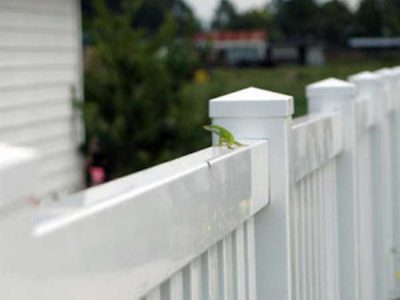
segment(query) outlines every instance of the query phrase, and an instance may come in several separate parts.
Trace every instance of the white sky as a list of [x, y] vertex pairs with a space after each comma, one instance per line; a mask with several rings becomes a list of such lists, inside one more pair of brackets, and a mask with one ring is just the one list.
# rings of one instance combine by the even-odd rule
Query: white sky
[[[214, 12], [220, 1], [221, 0], [185, 0], [193, 9], [197, 17], [201, 19], [204, 22], [208, 22], [212, 19]], [[237, 10], [241, 11], [246, 10], [253, 7], [259, 8], [264, 6], [267, 2], [267, 0], [230, 0], [235, 6]]]

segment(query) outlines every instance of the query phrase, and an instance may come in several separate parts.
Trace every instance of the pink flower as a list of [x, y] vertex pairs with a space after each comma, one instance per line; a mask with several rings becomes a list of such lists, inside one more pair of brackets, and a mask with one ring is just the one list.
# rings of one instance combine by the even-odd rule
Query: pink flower
[[97, 185], [105, 182], [105, 172], [104, 168], [96, 166], [93, 166], [89, 168], [89, 172], [91, 179], [91, 181], [93, 185]]

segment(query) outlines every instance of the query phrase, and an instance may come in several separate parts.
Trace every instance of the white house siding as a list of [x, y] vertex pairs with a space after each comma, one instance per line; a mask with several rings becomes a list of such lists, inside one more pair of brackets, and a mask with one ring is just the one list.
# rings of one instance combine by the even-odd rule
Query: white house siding
[[32, 147], [40, 151], [42, 158], [39, 196], [49, 196], [79, 188], [82, 184], [82, 160], [77, 150], [82, 135], [77, 117], [72, 107], [72, 90], [81, 91], [80, 7], [78, 0], [0, 0], [0, 142]]
[[265, 58], [266, 53], [266, 49], [268, 45], [267, 42], [258, 40], [233, 40], [231, 41], [214, 41], [213, 46], [214, 53], [216, 56], [218, 52], [222, 50], [226, 51], [227, 58], [230, 64], [234, 65], [241, 62], [253, 62], [255, 63], [263, 61]]

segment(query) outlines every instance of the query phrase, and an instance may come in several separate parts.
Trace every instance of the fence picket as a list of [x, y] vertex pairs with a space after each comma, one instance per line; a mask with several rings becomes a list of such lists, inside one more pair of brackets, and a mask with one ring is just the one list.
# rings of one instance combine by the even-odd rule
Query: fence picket
[[236, 290], [238, 300], [246, 300], [246, 281], [245, 258], [246, 260], [245, 253], [245, 243], [244, 226], [240, 225], [237, 229], [235, 233], [235, 249], [236, 271], [236, 286], [237, 292]]
[[229, 234], [224, 238], [222, 242], [223, 254], [223, 275], [224, 273], [223, 279], [224, 299], [233, 299], [233, 264], [232, 241], [232, 234]]
[[219, 300], [219, 277], [218, 256], [218, 250], [217, 245], [214, 245], [208, 250], [207, 254], [208, 260], [207, 258], [208, 264], [208, 275], [209, 283], [208, 285], [209, 289], [208, 294], [209, 292], [209, 297], [208, 295], [209, 300]]
[[146, 300], [159, 300], [161, 299], [161, 295], [160, 290], [159, 288], [156, 288], [148, 294], [146, 298]]
[[255, 228], [254, 219], [252, 216], [246, 223], [246, 234], [247, 256], [247, 271], [248, 293], [248, 298], [246, 299], [252, 300], [257, 300], [256, 279], [256, 269], [255, 246]]
[[201, 258], [197, 256], [190, 264], [190, 283], [191, 291], [190, 289], [191, 300], [200, 300], [202, 299], [202, 295], [201, 272]]

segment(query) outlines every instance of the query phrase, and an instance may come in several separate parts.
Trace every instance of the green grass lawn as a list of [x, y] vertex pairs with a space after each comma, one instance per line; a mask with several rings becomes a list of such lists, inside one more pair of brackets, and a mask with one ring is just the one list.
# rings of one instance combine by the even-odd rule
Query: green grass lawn
[[[331, 77], [335, 77], [341, 79], [345, 79], [350, 75], [367, 70], [375, 70], [386, 66], [390, 67], [400, 63], [400, 59], [389, 58], [381, 60], [362, 57], [346, 57], [344, 58], [335, 58], [333, 62], [329, 62], [324, 66], [309, 66], [305, 67], [297, 66], [286, 66], [271, 68], [231, 69], [215, 69], [209, 73], [210, 77], [207, 82], [199, 84], [194, 83], [186, 87], [185, 92], [190, 99], [202, 102], [207, 101], [211, 98], [251, 86], [269, 90], [294, 96], [295, 102], [295, 116], [306, 114], [306, 109], [305, 86], [316, 81]], [[200, 112], [208, 109], [201, 104], [202, 108], [198, 111]]]
[[[251, 86], [269, 90], [293, 96], [295, 100], [295, 117], [305, 114], [307, 111], [305, 92], [306, 85], [317, 81], [331, 77], [335, 77], [341, 79], [347, 79], [348, 76], [362, 71], [369, 70], [373, 71], [385, 67], [389, 67], [400, 65], [400, 55], [378, 59], [359, 55], [335, 57], [329, 60], [325, 66], [311, 66], [303, 67], [294, 65], [290, 66], [287, 65], [273, 68], [229, 69], [214, 69], [209, 72], [209, 78], [206, 82], [200, 83], [191, 82], [184, 87], [182, 91], [181, 103], [177, 119], [178, 125], [185, 129], [181, 139], [182, 152], [174, 153], [175, 157], [202, 149], [210, 144], [209, 134], [202, 130], [202, 126], [209, 123], [208, 112], [208, 101], [213, 98]], [[195, 112], [194, 114], [186, 112]]]

